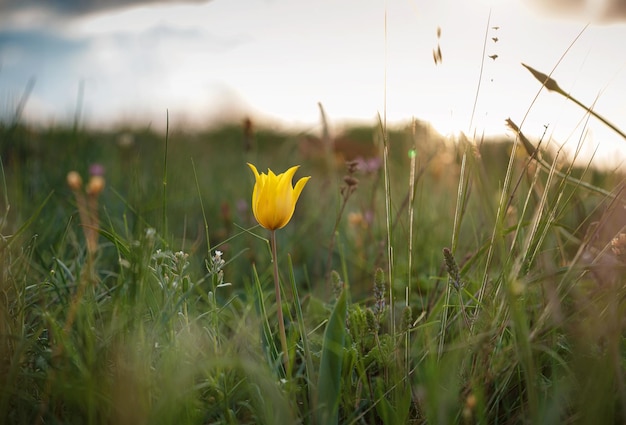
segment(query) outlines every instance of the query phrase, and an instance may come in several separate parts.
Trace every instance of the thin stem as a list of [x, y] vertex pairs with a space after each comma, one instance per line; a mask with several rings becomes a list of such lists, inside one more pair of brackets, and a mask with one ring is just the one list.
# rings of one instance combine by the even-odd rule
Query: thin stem
[[276, 241], [276, 234], [275, 230], [271, 230], [271, 239], [273, 263], [275, 290], [276, 301], [277, 305], [277, 316], [279, 327], [279, 329], [283, 359], [286, 375], [290, 369], [289, 364], [289, 356], [287, 348], [287, 343], [283, 315], [278, 271]]
[[162, 208], [162, 217], [163, 229], [162, 231], [164, 235], [167, 235], [167, 212], [166, 214], [167, 206], [167, 162], [168, 152], [169, 130], [169, 110], [166, 110], [166, 128], [165, 141], [164, 164], [164, 169], [162, 185], [163, 185]]
[[584, 109], [592, 115], [602, 122], [619, 135], [626, 140], [626, 134], [602, 116], [595, 112], [592, 108], [585, 105], [570, 95], [565, 93], [559, 93], [572, 101], [576, 104]]
[[342, 199], [342, 203], [333, 228], [331, 239], [329, 244], [327, 260], [326, 277], [327, 284], [330, 285], [332, 268], [332, 256], [336, 239], [338, 227], [340, 223], [348, 200], [352, 192], [348, 186], [343, 186], [346, 188], [343, 194]]
[[489, 15], [487, 21], [484, 40], [483, 45], [483, 49], [482, 53], [480, 70], [474, 102], [472, 112], [468, 129], [468, 132], [471, 133], [473, 124], [474, 116], [476, 111], [481, 85], [483, 73], [486, 54], [486, 47], [490, 25], [491, 11], [490, 8]]

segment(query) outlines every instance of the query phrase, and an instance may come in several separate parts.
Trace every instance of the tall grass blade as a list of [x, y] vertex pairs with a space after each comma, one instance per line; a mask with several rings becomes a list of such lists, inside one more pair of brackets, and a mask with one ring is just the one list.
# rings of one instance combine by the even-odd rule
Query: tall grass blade
[[[306, 374], [309, 385], [313, 385], [313, 378], [312, 374], [314, 373], [313, 363], [304, 318], [294, 274], [291, 255], [288, 255], [289, 269], [289, 280], [290, 280], [294, 298], [298, 328], [302, 341], [306, 366]], [[314, 393], [315, 389], [311, 387], [310, 394]]]
[[163, 187], [162, 204], [162, 228], [161, 232], [166, 238], [168, 233], [167, 228], [167, 175], [168, 171], [167, 166], [168, 152], [169, 130], [169, 109], [166, 112], [166, 131], [165, 138], [164, 161], [163, 179], [162, 183]]
[[344, 286], [332, 312], [324, 334], [317, 390], [317, 402], [318, 410], [317, 412], [318, 424], [330, 425], [338, 423], [338, 414], [339, 402], [341, 391], [341, 379], [346, 330], [347, 298], [347, 286]]
[[389, 287], [389, 304], [391, 333], [395, 338], [395, 325], [393, 279], [393, 260], [392, 229], [391, 206], [390, 168], [389, 167], [389, 143], [386, 125], [386, 117], [383, 121], [379, 115], [379, 123], [382, 133], [383, 145], [383, 166], [384, 178], [385, 200], [386, 222], [387, 246], [388, 268], [387, 266]]
[[272, 336], [272, 330], [270, 325], [264, 300], [264, 295], [258, 274], [255, 266], [253, 264], [253, 270], [255, 287], [257, 292], [258, 300], [257, 299], [259, 312], [263, 318], [263, 338], [267, 345], [267, 349], [266, 354], [270, 363], [274, 363], [274, 361], [280, 357], [280, 351], [277, 347]]
[[4, 217], [0, 220], [0, 232], [3, 227], [7, 222], [10, 209], [10, 205], [8, 196], [8, 192], [6, 179], [3, 162], [0, 156], [0, 175], [2, 178], [2, 183], [4, 203], [5, 213]]
[[207, 252], [210, 256], [211, 246], [209, 234], [209, 228], [206, 214], [204, 204], [202, 198], [199, 181], [196, 170], [195, 163], [191, 157], [191, 161], [197, 192], [198, 190], [198, 198], [200, 205], [203, 219], [205, 234], [207, 245]]
[[[454, 255], [458, 241], [463, 212], [464, 211], [469, 190], [467, 185], [466, 174], [465, 170], [466, 166], [467, 152], [464, 152], [462, 159], [459, 177], [459, 183], [458, 187], [453, 229], [452, 240], [452, 252]], [[444, 350], [446, 331], [448, 325], [447, 321], [448, 317], [448, 309], [450, 306], [450, 297], [453, 286], [449, 277], [446, 287], [444, 308], [441, 318], [441, 332], [438, 353], [439, 359], [442, 355]]]
[[[380, 377], [373, 382], [374, 390], [376, 397], [376, 410], [381, 419], [383, 424], [388, 425], [404, 424], [409, 423], [408, 418], [410, 409], [411, 391], [407, 390], [406, 383], [398, 380], [391, 390], [385, 391], [385, 383]], [[390, 395], [391, 401], [388, 398]]]
[[34, 76], [31, 76], [28, 81], [24, 91], [17, 105], [13, 119], [13, 126], [17, 126], [19, 123], [29, 98], [35, 85], [36, 80]]
[[55, 191], [51, 191], [44, 200], [34, 212], [18, 229], [11, 237], [11, 239], [2, 249], [10, 247], [20, 234], [21, 234], [37, 219], [44, 207], [48, 202], [51, 198], [54, 192]]

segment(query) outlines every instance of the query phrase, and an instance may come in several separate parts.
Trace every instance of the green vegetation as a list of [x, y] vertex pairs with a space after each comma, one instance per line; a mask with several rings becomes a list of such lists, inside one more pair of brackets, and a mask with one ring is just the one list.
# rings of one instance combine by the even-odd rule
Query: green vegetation
[[[380, 126], [347, 130], [342, 159], [360, 142], [376, 155], [367, 161], [347, 163], [319, 147], [318, 157], [301, 148], [303, 135], [260, 128], [247, 146], [240, 126], [193, 133], [171, 130], [167, 137], [149, 129], [99, 132], [52, 126], [42, 130], [17, 123], [0, 127], [2, 169], [0, 190], [0, 423], [119, 424], [192, 424], [611, 423], [626, 422], [626, 288], [623, 276], [626, 254], [621, 174], [575, 168], [532, 147], [523, 135], [515, 145], [474, 140], [444, 140], [419, 123], [385, 132]], [[299, 164], [296, 178], [310, 175], [290, 224], [276, 232], [283, 305], [276, 306], [269, 232], [256, 224], [250, 206], [254, 177], [245, 162], [280, 172]], [[75, 169], [87, 183], [91, 164], [104, 168], [105, 188], [67, 183], [67, 173]], [[279, 308], [284, 312], [289, 362], [283, 362], [276, 315]]]

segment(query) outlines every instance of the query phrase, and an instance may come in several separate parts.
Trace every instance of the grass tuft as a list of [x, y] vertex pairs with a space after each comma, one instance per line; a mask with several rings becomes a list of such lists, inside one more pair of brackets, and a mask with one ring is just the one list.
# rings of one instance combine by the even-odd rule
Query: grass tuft
[[[626, 236], [624, 174], [566, 162], [564, 152], [547, 150], [511, 119], [506, 122], [515, 140], [479, 140], [462, 136], [452, 142], [417, 120], [405, 128], [391, 128], [381, 116], [376, 126], [347, 129], [343, 144], [374, 156], [337, 162], [328, 139], [321, 164], [298, 150], [302, 134], [256, 128], [252, 135], [252, 122], [194, 133], [167, 130], [165, 152], [154, 149], [164, 138], [151, 130], [89, 131], [79, 127], [38, 129], [17, 122], [0, 126], [1, 211], [0, 224], [0, 422], [76, 424], [222, 424], [622, 423], [626, 421], [626, 286]], [[302, 193], [290, 223], [269, 240], [258, 235], [250, 206], [253, 183], [245, 165], [250, 158], [279, 170], [298, 164], [313, 177]], [[85, 190], [77, 178], [91, 168], [107, 174]], [[554, 89], [551, 76], [540, 82]], [[589, 118], [600, 113], [586, 106]]]

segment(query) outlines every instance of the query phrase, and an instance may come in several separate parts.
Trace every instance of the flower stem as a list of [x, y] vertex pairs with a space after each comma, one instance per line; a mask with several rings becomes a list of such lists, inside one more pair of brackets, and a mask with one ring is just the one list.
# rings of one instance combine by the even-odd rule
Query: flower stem
[[278, 270], [277, 259], [276, 236], [275, 230], [271, 230], [271, 239], [273, 263], [275, 290], [276, 301], [277, 305], [277, 316], [281, 343], [281, 347], [283, 355], [283, 362], [285, 369], [285, 373], [288, 374], [289, 369], [289, 356], [287, 348], [287, 343], [283, 315]]

